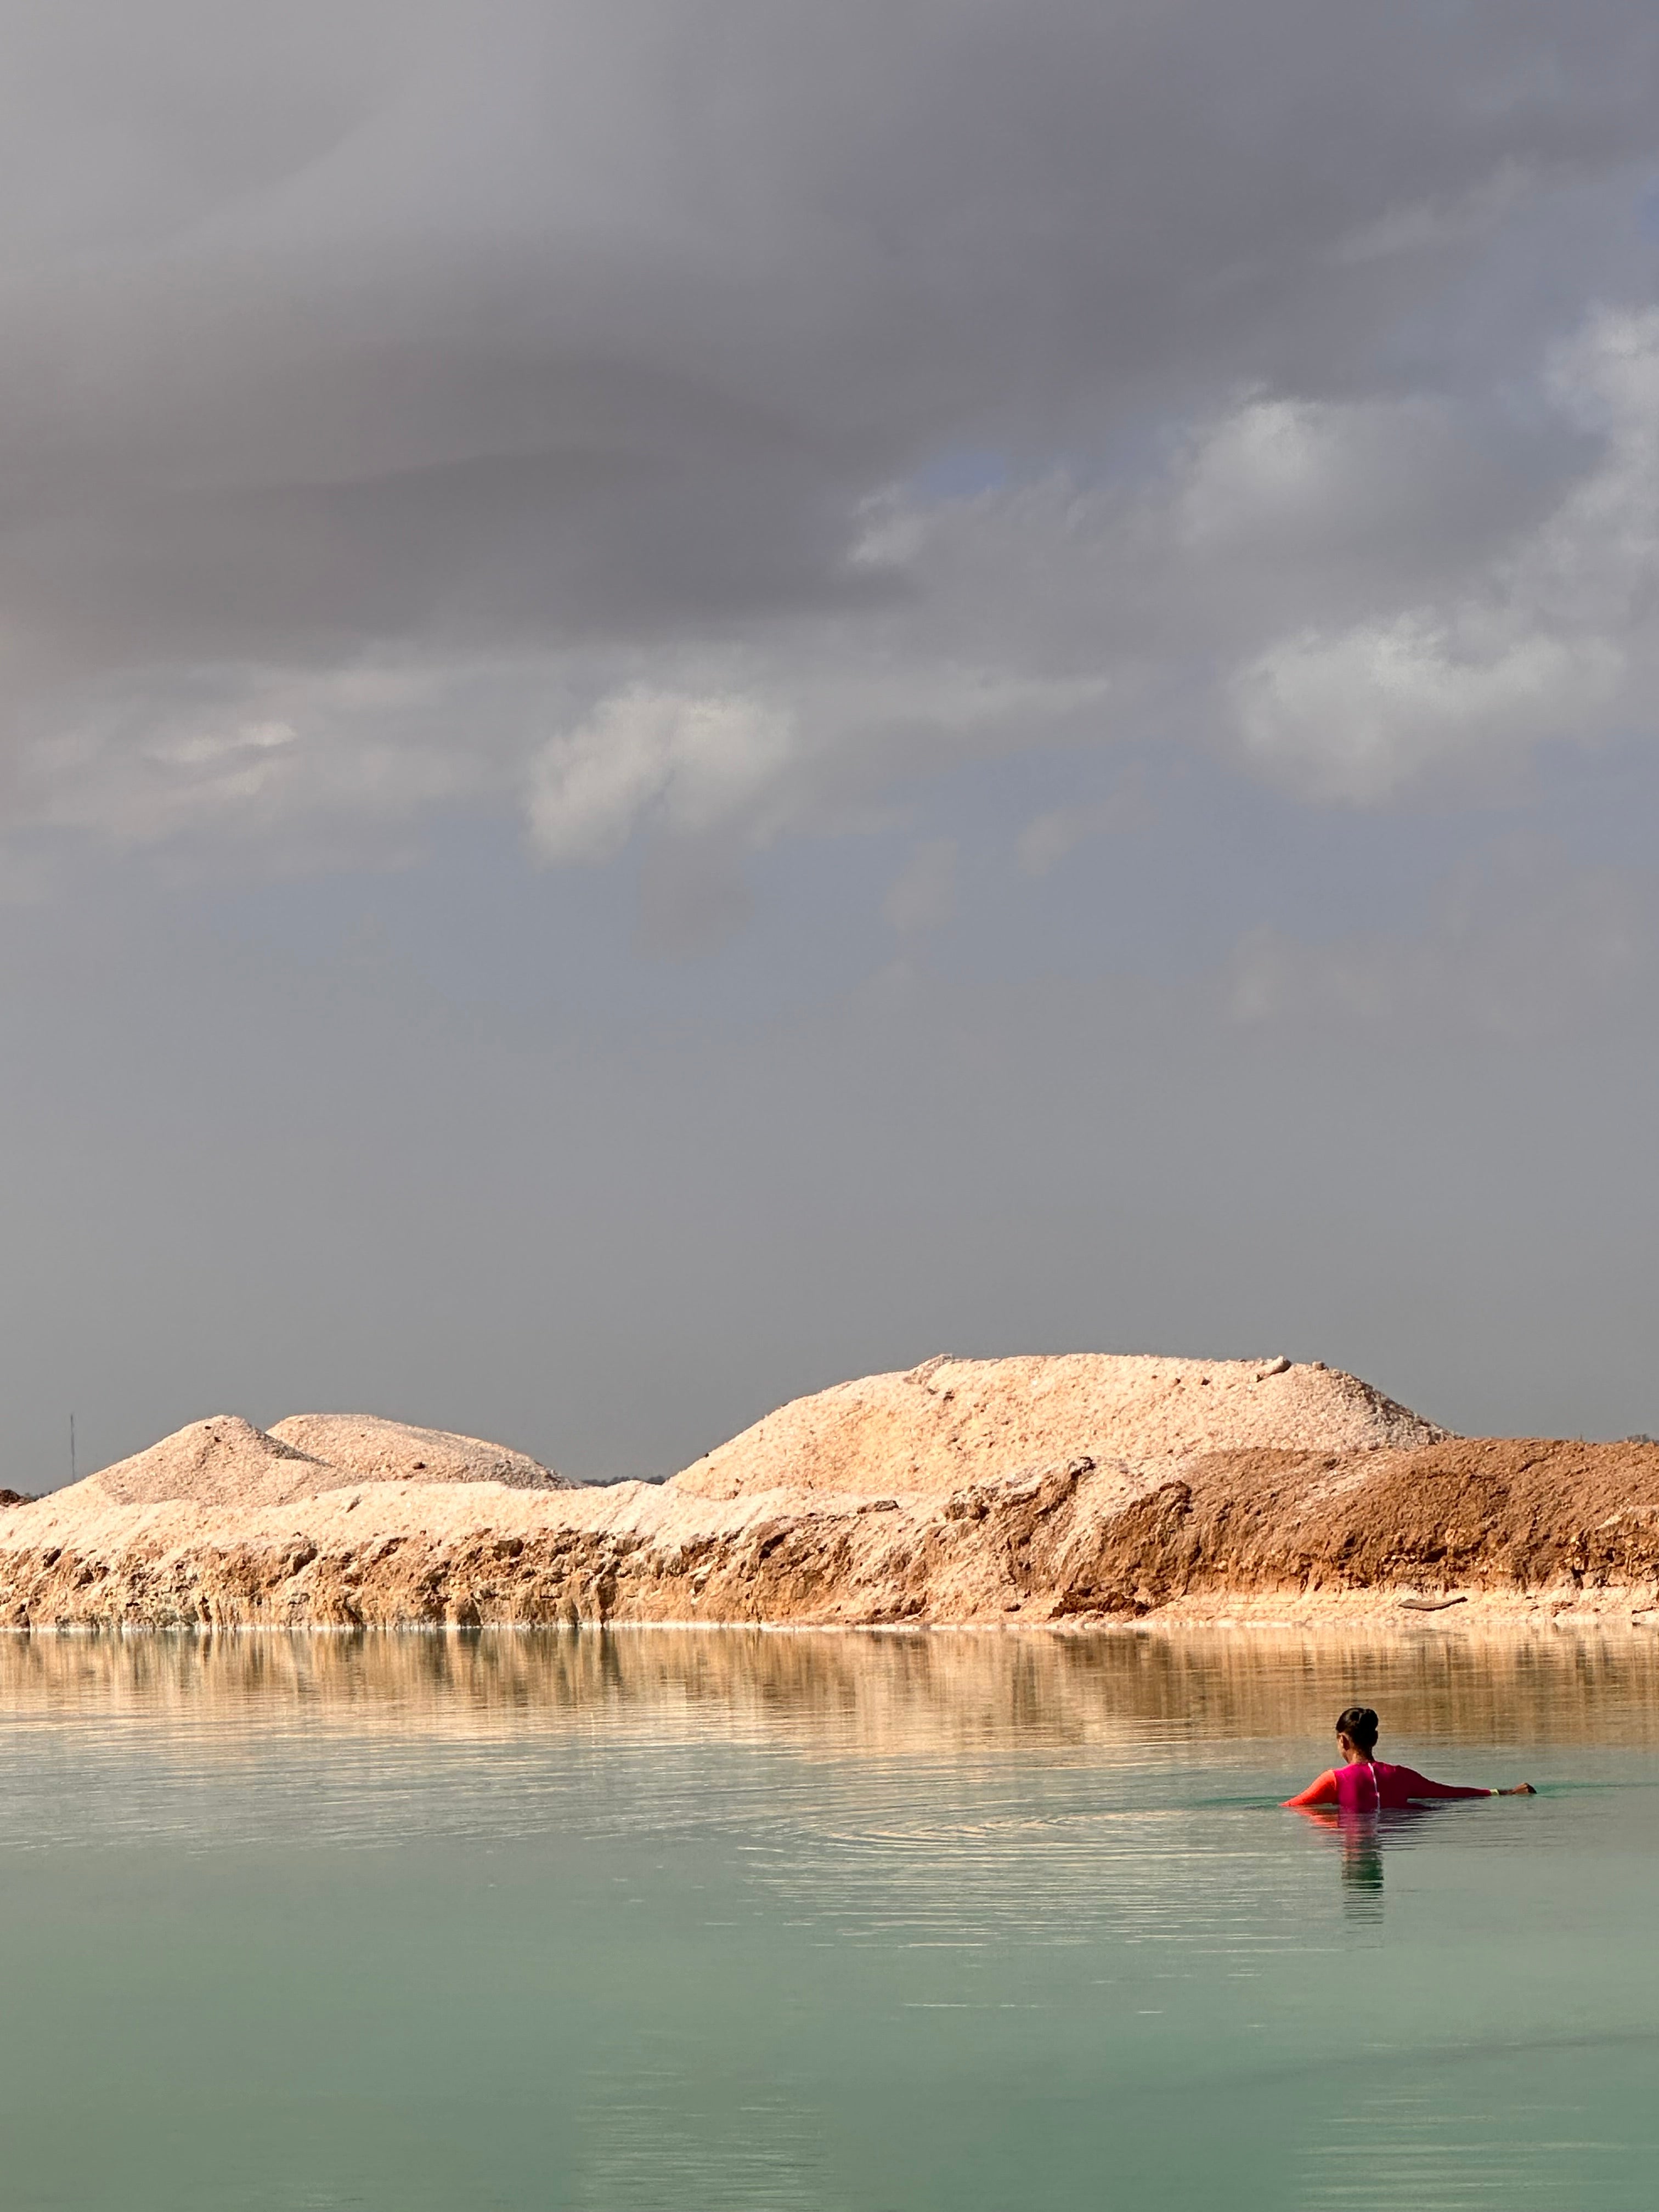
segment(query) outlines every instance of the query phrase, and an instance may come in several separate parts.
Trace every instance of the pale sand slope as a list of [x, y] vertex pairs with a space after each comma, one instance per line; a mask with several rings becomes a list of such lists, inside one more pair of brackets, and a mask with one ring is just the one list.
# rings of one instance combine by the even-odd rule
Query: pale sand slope
[[526, 1455], [484, 1440], [408, 1425], [373, 1416], [301, 1414], [275, 1422], [268, 1434], [358, 1480], [374, 1482], [416, 1480], [424, 1483], [496, 1482], [515, 1488], [542, 1490], [571, 1488], [565, 1480]]
[[1083, 1458], [1121, 1462], [1148, 1473], [1197, 1453], [1265, 1447], [1337, 1452], [1428, 1444], [1446, 1434], [1352, 1376], [1319, 1364], [1079, 1354], [963, 1361], [941, 1355], [909, 1371], [861, 1378], [789, 1403], [674, 1477], [675, 1489], [716, 1498], [780, 1489], [937, 1493], [1031, 1468]]
[[72, 1512], [81, 1502], [95, 1510], [104, 1500], [131, 1504], [186, 1499], [220, 1514], [312, 1496], [366, 1480], [439, 1484], [489, 1482], [535, 1489], [565, 1488], [561, 1478], [524, 1455], [479, 1440], [365, 1416], [299, 1415], [262, 1431], [238, 1415], [220, 1415], [189, 1425], [150, 1448], [56, 1493], [52, 1502]]

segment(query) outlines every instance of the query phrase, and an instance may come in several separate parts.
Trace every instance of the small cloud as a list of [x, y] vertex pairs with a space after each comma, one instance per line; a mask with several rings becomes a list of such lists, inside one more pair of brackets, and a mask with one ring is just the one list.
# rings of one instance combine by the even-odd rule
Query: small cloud
[[1254, 932], [1236, 949], [1229, 986], [1230, 1012], [1243, 1025], [1261, 1025], [1309, 1017], [1335, 1018], [1403, 1037], [1426, 1023], [1522, 1038], [1538, 1036], [1621, 996], [1659, 968], [1659, 927], [1650, 885], [1629, 872], [1564, 866], [1559, 854], [1530, 841], [1520, 841], [1483, 856], [1448, 882], [1421, 931], [1408, 937], [1365, 932], [1319, 945], [1301, 943], [1271, 927]]
[[1520, 208], [1537, 181], [1527, 163], [1508, 160], [1469, 188], [1449, 198], [1402, 200], [1339, 240], [1330, 256], [1338, 265], [1354, 266], [1413, 253], [1442, 252], [1478, 239]]
[[177, 768], [215, 767], [241, 757], [269, 752], [295, 744], [298, 734], [289, 722], [276, 720], [258, 720], [231, 728], [210, 728], [160, 738], [145, 749], [151, 759]]
[[1018, 864], [1025, 873], [1037, 878], [1047, 874], [1090, 834], [1083, 817], [1087, 809], [1056, 809], [1040, 814], [1025, 825], [1017, 842], [1016, 853]]
[[647, 852], [640, 882], [640, 908], [633, 949], [648, 957], [673, 960], [694, 959], [719, 951], [742, 931], [753, 912], [753, 894], [743, 874], [740, 857], [723, 841], [675, 840], [657, 842]]
[[1152, 811], [1146, 795], [1145, 775], [1138, 763], [1125, 774], [1115, 792], [1104, 800], [1092, 805], [1052, 810], [1038, 815], [1025, 825], [1016, 843], [1016, 858], [1022, 871], [1036, 878], [1047, 874], [1080, 845], [1097, 837], [1143, 826], [1152, 819]]
[[919, 934], [944, 927], [954, 916], [958, 851], [954, 839], [937, 839], [918, 845], [890, 887], [884, 904], [884, 915], [890, 927], [902, 935]]
[[1528, 744], [1565, 730], [1616, 696], [1625, 668], [1624, 657], [1609, 641], [1594, 636], [1563, 637], [1470, 612], [1461, 623], [1447, 623], [1425, 610], [1328, 635], [1312, 632], [1282, 640], [1237, 673], [1232, 692], [1246, 748], [1259, 763], [1289, 768], [1320, 796], [1364, 803], [1389, 797], [1419, 773], [1460, 754]]
[[791, 756], [793, 731], [789, 719], [760, 700], [743, 694], [695, 695], [632, 685], [605, 699], [579, 726], [550, 740], [532, 764], [527, 805], [532, 842], [550, 860], [601, 860], [620, 850], [648, 814], [678, 831], [702, 832], [727, 823], [748, 809], [785, 767]]

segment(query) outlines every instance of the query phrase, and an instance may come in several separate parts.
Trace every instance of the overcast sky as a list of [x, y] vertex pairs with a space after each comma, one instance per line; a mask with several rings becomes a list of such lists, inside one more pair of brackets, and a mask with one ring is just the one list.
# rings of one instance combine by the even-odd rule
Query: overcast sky
[[301, 0], [261, 11], [224, 0], [0, 0], [0, 1005], [4, 1483], [34, 1490], [66, 1479], [72, 1409], [82, 1472], [207, 1413], [365, 1409], [499, 1437], [582, 1477], [669, 1471], [791, 1395], [934, 1353], [1091, 1348], [1324, 1358], [1464, 1429], [1659, 1432], [1659, 17], [1631, 0]]

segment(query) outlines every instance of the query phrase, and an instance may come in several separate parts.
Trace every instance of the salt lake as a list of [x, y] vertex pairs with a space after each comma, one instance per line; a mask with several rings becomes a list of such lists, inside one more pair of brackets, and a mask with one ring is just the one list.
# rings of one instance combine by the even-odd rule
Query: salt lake
[[[883, 1635], [657, 1630], [399, 1636], [6, 1637], [0, 1645], [0, 2196], [8, 2211], [466, 2212], [1074, 2212], [1074, 2208], [1495, 2207], [1620, 2212], [1649, 2200], [1658, 2138], [1659, 1636], [1570, 1630], [1491, 1641], [1437, 1621], [1386, 1639], [1268, 1632]], [[1356, 1699], [1382, 1710], [1383, 1753], [1451, 1781], [1537, 1784], [1539, 1797], [1446, 1807], [1346, 1832], [1276, 1808], [1332, 1759], [1331, 1721]]]

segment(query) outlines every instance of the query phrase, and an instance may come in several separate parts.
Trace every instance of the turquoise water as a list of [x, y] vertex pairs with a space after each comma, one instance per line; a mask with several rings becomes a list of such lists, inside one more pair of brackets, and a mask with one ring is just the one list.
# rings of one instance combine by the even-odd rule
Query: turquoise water
[[[571, 2212], [911, 2212], [911, 2208], [1526, 2207], [1583, 2212], [1649, 2203], [1659, 2136], [1659, 1941], [1654, 1909], [1659, 1774], [1659, 1638], [1477, 1644], [1436, 1630], [1381, 1648], [1302, 1638], [793, 1635], [640, 1631], [473, 1638], [0, 1638], [0, 2201], [6, 2209], [571, 2208]], [[1540, 1798], [1454, 1808], [1348, 1837], [1273, 1806], [1328, 1762], [1330, 1720], [1357, 1696], [1383, 1710], [1386, 1753], [1455, 1780], [1534, 1780]]]

